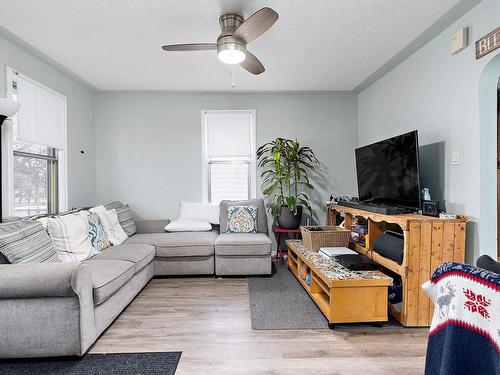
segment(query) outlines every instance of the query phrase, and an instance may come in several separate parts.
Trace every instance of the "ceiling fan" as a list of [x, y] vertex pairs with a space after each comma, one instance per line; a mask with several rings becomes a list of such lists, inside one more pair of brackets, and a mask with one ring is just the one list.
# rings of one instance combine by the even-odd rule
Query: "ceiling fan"
[[268, 7], [264, 7], [253, 14], [245, 20], [241, 15], [234, 13], [225, 13], [218, 19], [222, 30], [215, 43], [170, 44], [162, 46], [162, 49], [166, 51], [194, 51], [217, 50], [219, 60], [227, 64], [238, 64], [251, 73], [257, 75], [263, 73], [265, 69], [261, 62], [251, 53], [247, 49], [247, 44], [253, 41], [265, 32], [275, 23], [279, 16], [277, 12]]

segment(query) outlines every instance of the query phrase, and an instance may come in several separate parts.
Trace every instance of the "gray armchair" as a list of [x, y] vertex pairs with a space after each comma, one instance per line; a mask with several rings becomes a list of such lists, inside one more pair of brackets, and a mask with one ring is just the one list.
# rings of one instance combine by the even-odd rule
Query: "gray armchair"
[[[216, 275], [267, 275], [271, 274], [271, 256], [272, 242], [268, 235], [268, 225], [266, 211], [263, 199], [253, 199], [255, 200], [237, 201], [223, 201], [220, 205], [220, 233], [215, 242], [215, 271]], [[253, 205], [257, 206], [257, 233], [227, 233], [227, 228], [228, 206], [243, 206], [245, 205]]]

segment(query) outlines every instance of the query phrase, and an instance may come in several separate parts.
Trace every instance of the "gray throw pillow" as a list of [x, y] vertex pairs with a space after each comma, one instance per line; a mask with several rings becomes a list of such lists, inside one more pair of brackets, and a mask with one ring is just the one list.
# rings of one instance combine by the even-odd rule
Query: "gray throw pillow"
[[124, 205], [123, 207], [116, 208], [116, 211], [118, 216], [118, 220], [120, 224], [125, 232], [129, 237], [135, 234], [137, 230], [136, 228], [136, 224], [133, 218], [133, 214], [128, 205]]
[[104, 205], [104, 206], [107, 210], [116, 209], [126, 206], [121, 202], [119, 201], [113, 201], [109, 203]]
[[34, 221], [17, 221], [0, 224], [0, 251], [7, 259], [11, 263], [41, 263], [60, 262], [59, 258], [52, 242], [46, 231], [40, 222]]
[[135, 234], [137, 230], [135, 221], [134, 221], [132, 212], [129, 206], [124, 204], [119, 201], [113, 201], [103, 206], [108, 210], [116, 209], [118, 217], [119, 222], [125, 232], [129, 237]]

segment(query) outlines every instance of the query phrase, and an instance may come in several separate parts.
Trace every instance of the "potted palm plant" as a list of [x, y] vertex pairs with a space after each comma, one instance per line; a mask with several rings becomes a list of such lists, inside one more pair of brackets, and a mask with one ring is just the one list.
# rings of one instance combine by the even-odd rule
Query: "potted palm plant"
[[273, 215], [277, 217], [278, 224], [283, 228], [288, 229], [297, 229], [300, 225], [304, 206], [312, 216], [312, 209], [308, 195], [303, 190], [303, 188], [314, 189], [309, 179], [308, 172], [320, 163], [315, 156], [311, 148], [307, 147], [301, 147], [298, 141], [281, 138], [276, 139], [263, 145], [257, 150], [258, 166], [263, 170], [261, 174], [263, 194], [272, 197], [272, 202], [270, 209]]

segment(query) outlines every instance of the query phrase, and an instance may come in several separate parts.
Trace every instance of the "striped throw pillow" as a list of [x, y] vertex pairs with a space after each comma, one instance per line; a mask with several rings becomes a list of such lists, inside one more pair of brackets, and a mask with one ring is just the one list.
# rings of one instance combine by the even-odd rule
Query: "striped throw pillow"
[[136, 232], [136, 224], [133, 218], [133, 214], [128, 205], [124, 205], [123, 207], [116, 208], [116, 211], [118, 216], [118, 220], [120, 224], [125, 232], [129, 237], [135, 234]]
[[133, 218], [132, 210], [131, 212], [129, 205], [126, 205], [119, 201], [113, 201], [103, 206], [108, 210], [115, 209], [117, 213], [120, 225], [129, 237], [136, 233], [136, 224]]
[[54, 246], [42, 224], [36, 221], [17, 221], [0, 224], [0, 252], [7, 258], [10, 263], [47, 263], [60, 261]]
[[104, 205], [104, 206], [107, 210], [116, 209], [126, 206], [121, 202], [119, 201], [113, 201], [109, 203]]

